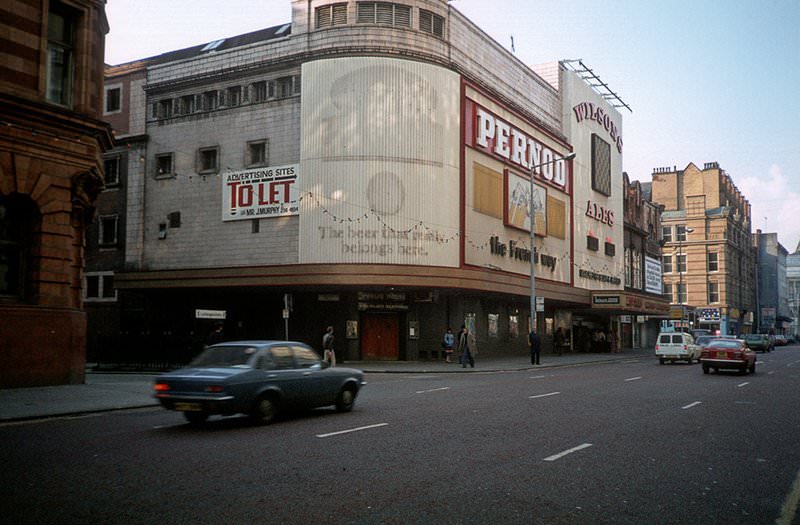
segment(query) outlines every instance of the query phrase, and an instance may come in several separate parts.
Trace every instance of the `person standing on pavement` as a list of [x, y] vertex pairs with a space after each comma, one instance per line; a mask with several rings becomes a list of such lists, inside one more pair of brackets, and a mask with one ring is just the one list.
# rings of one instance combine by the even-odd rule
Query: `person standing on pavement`
[[324, 361], [329, 363], [331, 367], [336, 367], [336, 359], [334, 347], [334, 330], [332, 326], [328, 326], [326, 332], [323, 337], [322, 345], [323, 349], [323, 357]]
[[564, 332], [563, 327], [558, 327], [558, 328], [554, 336], [554, 341], [555, 351], [559, 354], [557, 355], [562, 355], [565, 344], [565, 336]]
[[531, 357], [531, 365], [540, 365], [540, 352], [541, 346], [539, 337], [535, 330], [532, 330], [529, 335], [529, 342]]
[[455, 343], [455, 337], [450, 327], [448, 327], [443, 337], [442, 345], [445, 351], [446, 356], [445, 361], [447, 363], [452, 363], [453, 348]]
[[474, 367], [474, 359], [473, 355], [470, 351], [470, 339], [468, 330], [465, 325], [462, 325], [459, 337], [457, 350], [460, 356], [460, 363], [462, 364], [462, 368], [466, 368], [468, 362], [473, 369]]

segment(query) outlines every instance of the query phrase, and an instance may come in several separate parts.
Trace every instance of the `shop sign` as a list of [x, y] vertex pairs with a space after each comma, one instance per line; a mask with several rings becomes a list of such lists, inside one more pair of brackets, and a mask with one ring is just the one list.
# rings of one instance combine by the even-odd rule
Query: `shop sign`
[[698, 315], [697, 317], [699, 321], [714, 322], [719, 322], [721, 317], [719, 308], [699, 308], [698, 311]]
[[620, 322], [624, 324], [631, 324], [631, 315], [621, 315], [620, 318]]
[[199, 309], [195, 309], [195, 317], [198, 319], [213, 319], [222, 320], [226, 319], [226, 310], [215, 310]]
[[596, 122], [606, 130], [614, 143], [619, 153], [622, 153], [623, 143], [622, 137], [618, 134], [619, 130], [609, 114], [602, 108], [590, 102], [583, 102], [573, 107], [574, 112], [578, 123], [587, 120]]
[[592, 271], [583, 269], [579, 269], [579, 275], [580, 277], [617, 285], [621, 283], [621, 279], [618, 277], [602, 274]]
[[621, 299], [619, 295], [614, 295], [612, 296], [593, 296], [592, 301], [593, 299], [593, 304], [600, 305], [621, 305]]
[[593, 218], [602, 223], [610, 226], [614, 226], [614, 214], [613, 210], [608, 209], [588, 199], [587, 204], [587, 208], [585, 216]]
[[[507, 258], [524, 262], [530, 262], [531, 254], [529, 249], [519, 245], [518, 241], [513, 240], [509, 240], [507, 244], [500, 241], [499, 236], [491, 236], [489, 240], [490, 252], [493, 255]], [[534, 262], [549, 269], [552, 273], [556, 268], [557, 258], [546, 254], [540, 254], [538, 250], [534, 248]]]
[[568, 181], [568, 163], [560, 157], [566, 155], [554, 151], [523, 131], [468, 98], [465, 102], [465, 121], [467, 129], [465, 136], [466, 145], [483, 151], [488, 154], [520, 167], [527, 173], [534, 167], [534, 176], [566, 192]]
[[299, 215], [299, 206], [298, 193], [295, 189], [299, 170], [298, 164], [273, 167], [267, 167], [224, 173], [222, 177], [222, 220], [227, 221]]
[[645, 256], [645, 291], [651, 293], [658, 294], [662, 294], [662, 269], [661, 262], [656, 259]]
[[357, 297], [358, 302], [357, 307], [359, 311], [372, 310], [395, 311], [405, 311], [409, 309], [408, 305], [405, 303], [406, 299], [406, 294], [401, 292], [358, 292]]

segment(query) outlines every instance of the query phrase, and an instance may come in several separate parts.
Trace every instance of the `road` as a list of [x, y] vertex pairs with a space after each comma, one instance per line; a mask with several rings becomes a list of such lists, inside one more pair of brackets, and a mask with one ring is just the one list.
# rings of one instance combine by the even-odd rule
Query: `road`
[[505, 373], [437, 374], [371, 374], [353, 412], [341, 415], [326, 409], [289, 416], [268, 427], [251, 426], [245, 418], [217, 418], [199, 429], [186, 424], [180, 415], [155, 408], [1, 425], [0, 522], [12, 524], [70, 523], [127, 524], [237, 523], [372, 524], [440, 523], [611, 524], [759, 524], [800, 525], [796, 508], [800, 493], [800, 346], [789, 346], [758, 356], [757, 374], [744, 376], [728, 373], [704, 375], [698, 364], [659, 365], [655, 359]]

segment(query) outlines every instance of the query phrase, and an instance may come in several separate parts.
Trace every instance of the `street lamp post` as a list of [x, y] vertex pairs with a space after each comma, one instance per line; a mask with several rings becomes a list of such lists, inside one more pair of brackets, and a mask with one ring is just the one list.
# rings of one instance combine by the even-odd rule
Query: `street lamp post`
[[[694, 232], [695, 229], [684, 226], [678, 226], [683, 228], [683, 235], [676, 232], [678, 239], [679, 248], [678, 253], [678, 259], [677, 263], [679, 274], [679, 283], [678, 298], [681, 308], [681, 330], [684, 330], [685, 314], [685, 306], [684, 301], [681, 300], [681, 292], [683, 289], [683, 272], [680, 267], [679, 261], [682, 254], [682, 237]], [[688, 258], [685, 258], [685, 263], [688, 268]], [[686, 297], [688, 301], [688, 293], [685, 293]]]
[[535, 236], [535, 221], [536, 211], [534, 205], [534, 173], [537, 168], [550, 164], [562, 161], [568, 161], [574, 159], [576, 155], [574, 151], [561, 158], [555, 158], [545, 162], [531, 166], [529, 171], [530, 187], [529, 202], [530, 224], [530, 293], [531, 331], [535, 331], [536, 327], [536, 321], [535, 270], [534, 246]]

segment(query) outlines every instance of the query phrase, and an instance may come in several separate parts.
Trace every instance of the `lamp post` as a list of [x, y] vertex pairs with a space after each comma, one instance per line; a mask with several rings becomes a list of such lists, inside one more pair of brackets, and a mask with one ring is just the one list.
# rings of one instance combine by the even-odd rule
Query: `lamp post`
[[[683, 289], [683, 272], [680, 267], [679, 260], [682, 253], [682, 237], [694, 232], [695, 229], [684, 226], [678, 226], [683, 228], [683, 235], [676, 232], [678, 239], [679, 248], [678, 253], [678, 262], [679, 280], [678, 300], [679, 300], [681, 307], [681, 331], [684, 327], [685, 309], [684, 301], [681, 301], [681, 292]], [[684, 260], [688, 268], [688, 257]], [[685, 294], [688, 301], [688, 292]]]
[[574, 151], [565, 156], [552, 159], [548, 161], [531, 166], [529, 171], [530, 187], [529, 203], [530, 223], [530, 301], [531, 323], [531, 331], [535, 331], [536, 327], [536, 316], [535, 275], [534, 241], [535, 241], [535, 221], [536, 211], [534, 205], [534, 172], [539, 167], [558, 162], [571, 160], [575, 158], [576, 154]]

